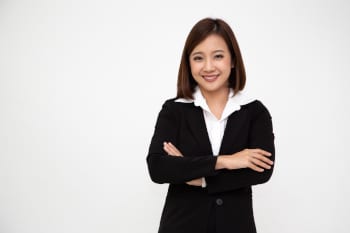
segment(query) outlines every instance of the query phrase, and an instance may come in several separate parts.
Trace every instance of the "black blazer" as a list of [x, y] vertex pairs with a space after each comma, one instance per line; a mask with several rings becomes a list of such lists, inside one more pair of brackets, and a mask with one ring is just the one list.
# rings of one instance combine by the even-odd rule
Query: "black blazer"
[[[159, 233], [206, 233], [208, 219], [211, 212], [216, 211], [216, 225], [217, 233], [256, 233], [253, 214], [251, 186], [267, 182], [271, 177], [273, 168], [260, 173], [247, 168], [235, 170], [215, 170], [217, 157], [213, 155], [206, 127], [202, 109], [191, 103], [180, 103], [170, 99], [165, 102], [159, 114], [149, 149], [147, 161], [150, 177], [155, 183], [170, 183], [160, 223]], [[272, 153], [271, 160], [275, 159], [274, 138], [271, 117], [267, 109], [259, 100], [242, 106], [239, 111], [234, 112], [229, 116], [225, 130], [219, 155], [232, 154], [247, 148], [261, 148]], [[184, 157], [169, 156], [163, 149], [164, 141], [173, 143], [182, 153]], [[185, 182], [204, 176], [208, 184], [206, 188], [187, 185]]]

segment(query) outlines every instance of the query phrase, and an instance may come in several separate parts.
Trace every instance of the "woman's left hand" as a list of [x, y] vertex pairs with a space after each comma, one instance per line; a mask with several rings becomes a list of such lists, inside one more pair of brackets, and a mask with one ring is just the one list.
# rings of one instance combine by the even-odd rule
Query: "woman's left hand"
[[[182, 153], [170, 142], [164, 142], [163, 144], [163, 148], [167, 153], [168, 155], [173, 156], [183, 157]], [[202, 178], [199, 178], [186, 182], [186, 184], [194, 186], [202, 186]]]
[[169, 154], [167, 155], [176, 156], [183, 157], [182, 153], [170, 142], [164, 142], [163, 145], [163, 149]]

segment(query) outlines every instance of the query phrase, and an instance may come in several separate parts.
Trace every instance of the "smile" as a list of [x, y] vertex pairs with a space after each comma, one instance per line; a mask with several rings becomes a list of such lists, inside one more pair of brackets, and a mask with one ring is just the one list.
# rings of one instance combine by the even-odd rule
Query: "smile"
[[217, 80], [219, 76], [220, 75], [205, 75], [207, 76], [202, 76], [204, 80], [206, 80], [208, 82], [213, 82]]

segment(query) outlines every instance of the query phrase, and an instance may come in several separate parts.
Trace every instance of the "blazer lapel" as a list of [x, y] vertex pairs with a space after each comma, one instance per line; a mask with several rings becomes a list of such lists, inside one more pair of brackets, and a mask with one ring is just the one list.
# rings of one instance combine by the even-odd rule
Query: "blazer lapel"
[[244, 109], [240, 109], [240, 110], [233, 113], [229, 116], [227, 122], [223, 137], [220, 148], [219, 153], [220, 154], [228, 153], [232, 148], [232, 144], [238, 136], [240, 131], [240, 130], [247, 120], [247, 113]]
[[191, 132], [196, 140], [200, 148], [202, 148], [205, 153], [213, 154], [207, 130], [203, 113], [203, 110], [199, 107], [194, 106], [188, 109], [190, 110], [187, 113], [187, 123]]

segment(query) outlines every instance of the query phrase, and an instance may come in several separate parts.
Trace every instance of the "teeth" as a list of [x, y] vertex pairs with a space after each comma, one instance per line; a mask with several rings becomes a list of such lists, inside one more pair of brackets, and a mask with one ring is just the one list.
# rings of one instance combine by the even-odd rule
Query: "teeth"
[[213, 80], [217, 78], [217, 75], [213, 76], [203, 76], [204, 79], [209, 80]]

